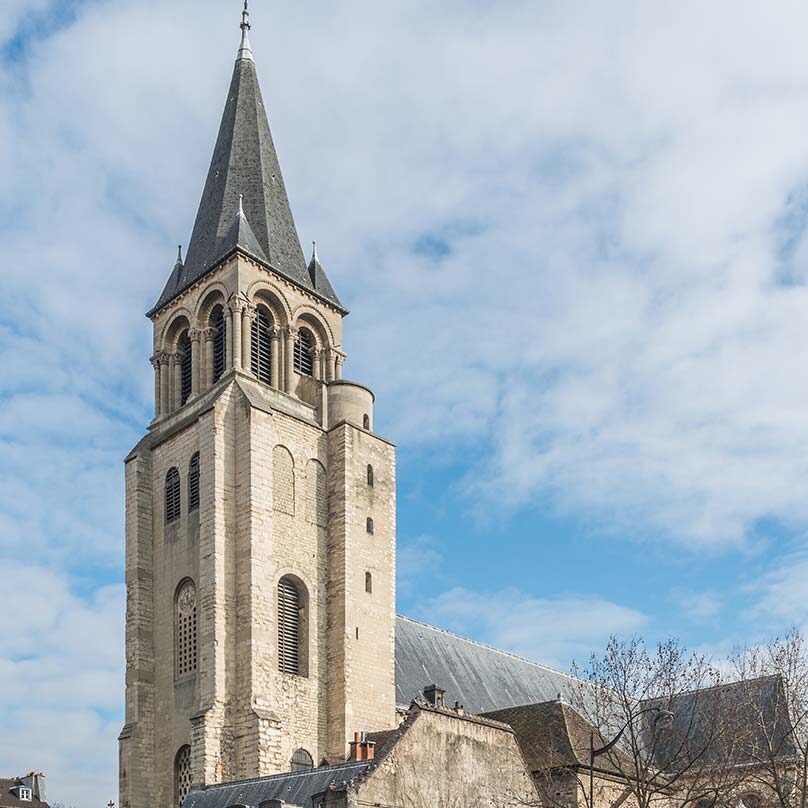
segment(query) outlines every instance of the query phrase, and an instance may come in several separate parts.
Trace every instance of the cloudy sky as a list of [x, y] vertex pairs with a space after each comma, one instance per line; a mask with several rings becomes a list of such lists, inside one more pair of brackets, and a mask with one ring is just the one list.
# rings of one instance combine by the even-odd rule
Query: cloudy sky
[[[254, 0], [252, 42], [301, 240], [315, 239], [330, 277], [352, 313], [346, 323], [347, 373], [377, 391], [377, 428], [399, 445], [400, 611], [563, 668], [611, 634], [676, 635], [714, 653], [808, 620], [808, 48], [808, 6], [803, 2], [620, 0], [386, 0]], [[143, 313], [153, 303], [193, 222], [238, 44], [239, 2], [224, 0], [0, 0], [0, 353], [5, 370], [0, 386], [0, 775], [45, 770], [52, 799], [87, 808], [116, 799], [116, 737], [122, 723], [122, 459], [151, 418], [150, 333]]]

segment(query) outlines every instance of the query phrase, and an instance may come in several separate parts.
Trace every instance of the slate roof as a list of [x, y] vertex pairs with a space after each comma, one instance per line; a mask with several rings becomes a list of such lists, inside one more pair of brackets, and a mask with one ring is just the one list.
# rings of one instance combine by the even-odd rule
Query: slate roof
[[[218, 136], [184, 264], [174, 268], [158, 301], [149, 314], [153, 314], [185, 289], [197, 281], [238, 248], [305, 289], [345, 311], [319, 263], [311, 271], [305, 260], [292, 215], [251, 52], [243, 43], [235, 66]], [[239, 216], [239, 195], [243, 196], [243, 222]]]
[[242, 805], [256, 808], [265, 800], [278, 799], [307, 808], [314, 808], [313, 797], [322, 793], [331, 786], [350, 782], [367, 770], [371, 762], [363, 761], [318, 768], [309, 771], [284, 774], [214, 785], [198, 787], [191, 791], [183, 803], [183, 808], [228, 808], [235, 805]]
[[[658, 706], [674, 713], [673, 726], [657, 737], [656, 748], [659, 765], [663, 767], [676, 756], [678, 750], [685, 744], [690, 751], [704, 749], [706, 763], [717, 765], [723, 762], [745, 763], [756, 760], [751, 753], [751, 748], [768, 749], [770, 743], [773, 756], [786, 759], [793, 758], [797, 751], [795, 746], [787, 696], [781, 677], [777, 674], [676, 695], [672, 699], [652, 700], [642, 703], [648, 706]], [[652, 735], [650, 715], [643, 728], [648, 744]]]
[[414, 698], [422, 697], [422, 689], [433, 683], [446, 690], [446, 703], [460, 702], [468, 712], [479, 714], [511, 707], [555, 700], [560, 694], [569, 702], [580, 683], [571, 676], [503, 651], [470, 640], [399, 615], [396, 624], [396, 681], [397, 703], [407, 706]]

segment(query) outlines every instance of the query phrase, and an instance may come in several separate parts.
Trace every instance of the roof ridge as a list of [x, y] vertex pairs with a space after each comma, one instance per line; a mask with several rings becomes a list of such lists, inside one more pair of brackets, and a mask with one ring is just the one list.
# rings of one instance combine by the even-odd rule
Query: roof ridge
[[458, 634], [454, 632], [447, 630], [401, 614], [396, 614], [397, 618], [432, 630], [479, 647], [516, 659], [539, 668], [565, 677], [577, 683], [586, 683], [586, 681], [567, 673], [511, 652], [496, 647]]

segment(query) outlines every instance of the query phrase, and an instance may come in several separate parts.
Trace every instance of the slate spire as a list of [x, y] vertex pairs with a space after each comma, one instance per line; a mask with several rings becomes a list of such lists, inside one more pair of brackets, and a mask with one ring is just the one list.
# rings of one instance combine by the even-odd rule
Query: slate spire
[[241, 25], [241, 41], [215, 147], [184, 264], [175, 267], [152, 314], [235, 251], [242, 251], [295, 283], [344, 310], [321, 268], [313, 274], [305, 260], [292, 215], [260, 88], [248, 34], [251, 28], [249, 9], [245, 0]]

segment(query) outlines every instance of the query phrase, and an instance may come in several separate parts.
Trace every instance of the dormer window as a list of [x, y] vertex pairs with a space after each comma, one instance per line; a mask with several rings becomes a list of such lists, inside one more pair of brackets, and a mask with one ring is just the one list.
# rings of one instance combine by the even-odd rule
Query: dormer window
[[28, 787], [22, 786], [18, 786], [11, 789], [11, 790], [20, 801], [32, 801], [32, 789]]

